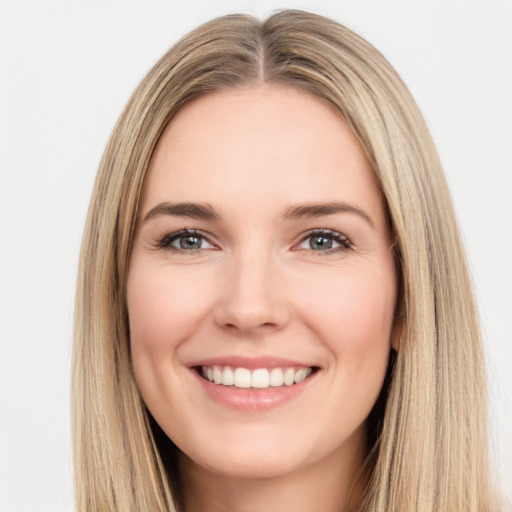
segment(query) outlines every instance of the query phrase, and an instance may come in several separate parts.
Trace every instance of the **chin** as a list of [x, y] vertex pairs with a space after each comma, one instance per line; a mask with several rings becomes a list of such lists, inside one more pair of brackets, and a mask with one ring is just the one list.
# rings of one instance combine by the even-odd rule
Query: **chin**
[[184, 456], [188, 459], [188, 463], [214, 474], [225, 478], [236, 479], [256, 479], [279, 478], [298, 471], [304, 467], [305, 463], [297, 457], [288, 456], [280, 451], [273, 452], [261, 447], [256, 453], [238, 448], [224, 452], [221, 457], [191, 457], [183, 453]]

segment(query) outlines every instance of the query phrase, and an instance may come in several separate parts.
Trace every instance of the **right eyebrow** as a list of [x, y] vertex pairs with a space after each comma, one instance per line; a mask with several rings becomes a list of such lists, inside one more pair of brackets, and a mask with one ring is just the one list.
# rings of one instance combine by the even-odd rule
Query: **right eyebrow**
[[158, 215], [166, 215], [198, 219], [207, 220], [218, 220], [220, 216], [219, 215], [212, 206], [206, 203], [178, 203], [162, 202], [153, 207], [145, 216], [143, 220], [145, 222]]

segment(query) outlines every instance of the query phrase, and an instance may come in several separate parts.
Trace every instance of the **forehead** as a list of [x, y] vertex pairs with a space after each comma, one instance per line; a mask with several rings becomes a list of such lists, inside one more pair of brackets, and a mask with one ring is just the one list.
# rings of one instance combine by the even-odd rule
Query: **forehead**
[[381, 206], [381, 194], [372, 169], [358, 140], [341, 117], [322, 100], [291, 87], [263, 85], [216, 92], [201, 97], [184, 106], [166, 128], [153, 154], [144, 185], [143, 209], [162, 201], [198, 201], [215, 202], [220, 210], [238, 201], [247, 206], [268, 209], [287, 202], [298, 203], [341, 200]]

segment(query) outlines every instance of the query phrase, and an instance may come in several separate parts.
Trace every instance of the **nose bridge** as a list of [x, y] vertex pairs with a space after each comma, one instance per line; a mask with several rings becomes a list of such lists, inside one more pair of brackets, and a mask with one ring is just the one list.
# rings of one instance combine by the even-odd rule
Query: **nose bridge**
[[250, 332], [264, 326], [277, 328], [286, 323], [288, 315], [288, 306], [283, 290], [280, 286], [278, 258], [269, 248], [255, 243], [251, 244], [233, 253], [228, 264], [224, 293], [218, 311], [218, 322], [225, 326], [234, 327], [241, 331]]

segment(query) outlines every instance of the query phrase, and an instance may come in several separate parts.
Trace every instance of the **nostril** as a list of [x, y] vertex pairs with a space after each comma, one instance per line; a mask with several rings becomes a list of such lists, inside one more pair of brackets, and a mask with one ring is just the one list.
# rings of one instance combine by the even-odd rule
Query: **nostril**
[[[246, 284], [227, 290], [225, 295], [219, 300], [215, 307], [214, 316], [217, 325], [229, 331], [237, 331], [248, 334], [260, 330], [278, 329], [283, 327], [288, 323], [290, 316], [290, 306], [282, 292], [275, 290], [271, 291], [269, 287], [265, 285], [262, 278], [251, 288]], [[258, 276], [252, 276], [250, 280], [255, 281]]]

